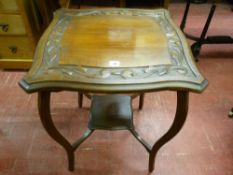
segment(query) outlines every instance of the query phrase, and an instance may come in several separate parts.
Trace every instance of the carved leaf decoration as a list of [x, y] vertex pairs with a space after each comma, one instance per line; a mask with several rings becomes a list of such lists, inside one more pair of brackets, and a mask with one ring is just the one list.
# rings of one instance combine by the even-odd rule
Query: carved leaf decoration
[[176, 66], [177, 64], [178, 66], [182, 64], [183, 56], [183, 55], [180, 50], [178, 46], [171, 45], [170, 47], [171, 47], [169, 52], [171, 56], [172, 59], [174, 59], [172, 60], [176, 62]]
[[160, 76], [162, 76], [168, 73], [168, 69], [166, 67], [162, 67], [164, 68], [159, 69], [158, 74]]
[[150, 72], [154, 69], [153, 68], [152, 66], [148, 66], [145, 70], [144, 68], [144, 72], [147, 73], [152, 73]]
[[112, 70], [111, 74], [113, 75], [117, 75], [117, 76], [121, 75], [121, 70]]
[[84, 73], [86, 73], [86, 71], [84, 67], [79, 64], [78, 64], [76, 68], [77, 71]]
[[134, 76], [134, 72], [131, 70], [130, 70], [126, 69], [128, 70], [123, 70], [123, 73], [121, 74], [123, 78], [132, 78]]
[[73, 71], [70, 70], [70, 71], [66, 69], [62, 69], [62, 71], [61, 69], [62, 73], [69, 75], [67, 76], [72, 76], [73, 75]]
[[177, 68], [177, 72], [181, 74], [186, 74], [187, 73], [187, 69], [182, 67], [178, 67], [180, 68]]
[[102, 78], [108, 78], [111, 74], [112, 73], [108, 70], [106, 69], [102, 69], [104, 70], [101, 70], [100, 74]]

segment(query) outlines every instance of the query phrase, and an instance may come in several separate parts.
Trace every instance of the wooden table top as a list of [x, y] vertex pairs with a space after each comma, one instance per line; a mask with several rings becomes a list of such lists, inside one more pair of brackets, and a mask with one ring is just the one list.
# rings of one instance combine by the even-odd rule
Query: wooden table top
[[41, 38], [36, 51], [33, 64], [28, 74], [19, 83], [26, 92], [34, 92], [42, 90], [72, 90], [94, 92], [114, 93], [155, 91], [164, 89], [173, 90], [185, 90], [198, 92], [202, 92], [209, 82], [199, 73], [186, 40], [182, 33], [174, 24], [171, 19], [167, 10], [161, 9], [156, 10], [128, 9], [114, 9], [76, 10], [61, 9], [55, 12], [54, 19], [46, 31]]

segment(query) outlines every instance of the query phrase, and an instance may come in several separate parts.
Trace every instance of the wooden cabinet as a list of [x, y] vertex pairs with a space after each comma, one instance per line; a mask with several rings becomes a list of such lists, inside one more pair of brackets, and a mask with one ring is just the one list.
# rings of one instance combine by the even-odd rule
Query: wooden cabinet
[[33, 1], [29, 0], [0, 0], [0, 68], [9, 69], [17, 69], [28, 68], [31, 66], [33, 55], [35, 50], [36, 44], [41, 33], [42, 33], [38, 23], [39, 19], [34, 11], [33, 13]]

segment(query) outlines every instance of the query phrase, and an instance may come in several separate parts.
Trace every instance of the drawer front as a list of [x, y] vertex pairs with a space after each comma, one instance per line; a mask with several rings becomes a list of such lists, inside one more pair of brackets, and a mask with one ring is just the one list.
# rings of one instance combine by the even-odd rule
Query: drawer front
[[0, 36], [0, 59], [3, 58], [31, 58], [31, 60], [34, 53], [34, 49], [33, 45], [30, 41], [29, 38], [25, 37], [6, 37], [2, 36], [1, 38]]
[[16, 0], [0, 0], [0, 13], [16, 13], [18, 12], [18, 8]]
[[2, 14], [0, 14], [0, 35], [21, 35], [26, 34], [26, 32], [22, 17], [19, 15]]

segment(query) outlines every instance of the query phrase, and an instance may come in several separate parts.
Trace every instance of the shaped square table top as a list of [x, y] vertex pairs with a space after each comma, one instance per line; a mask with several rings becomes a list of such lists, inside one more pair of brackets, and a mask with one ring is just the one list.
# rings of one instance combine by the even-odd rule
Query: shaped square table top
[[181, 31], [174, 24], [171, 19], [167, 10], [163, 9], [153, 10], [131, 9], [109, 9], [75, 10], [61, 9], [55, 12], [54, 19], [39, 41], [34, 58], [33, 65], [27, 75], [19, 83], [24, 90], [28, 92], [34, 92], [47, 89], [60, 90], [72, 90], [94, 92], [116, 93], [133, 92], [140, 92], [155, 91], [164, 89], [173, 90], [183, 90], [201, 92], [208, 84], [207, 80], [201, 75], [197, 69], [187, 42]]

